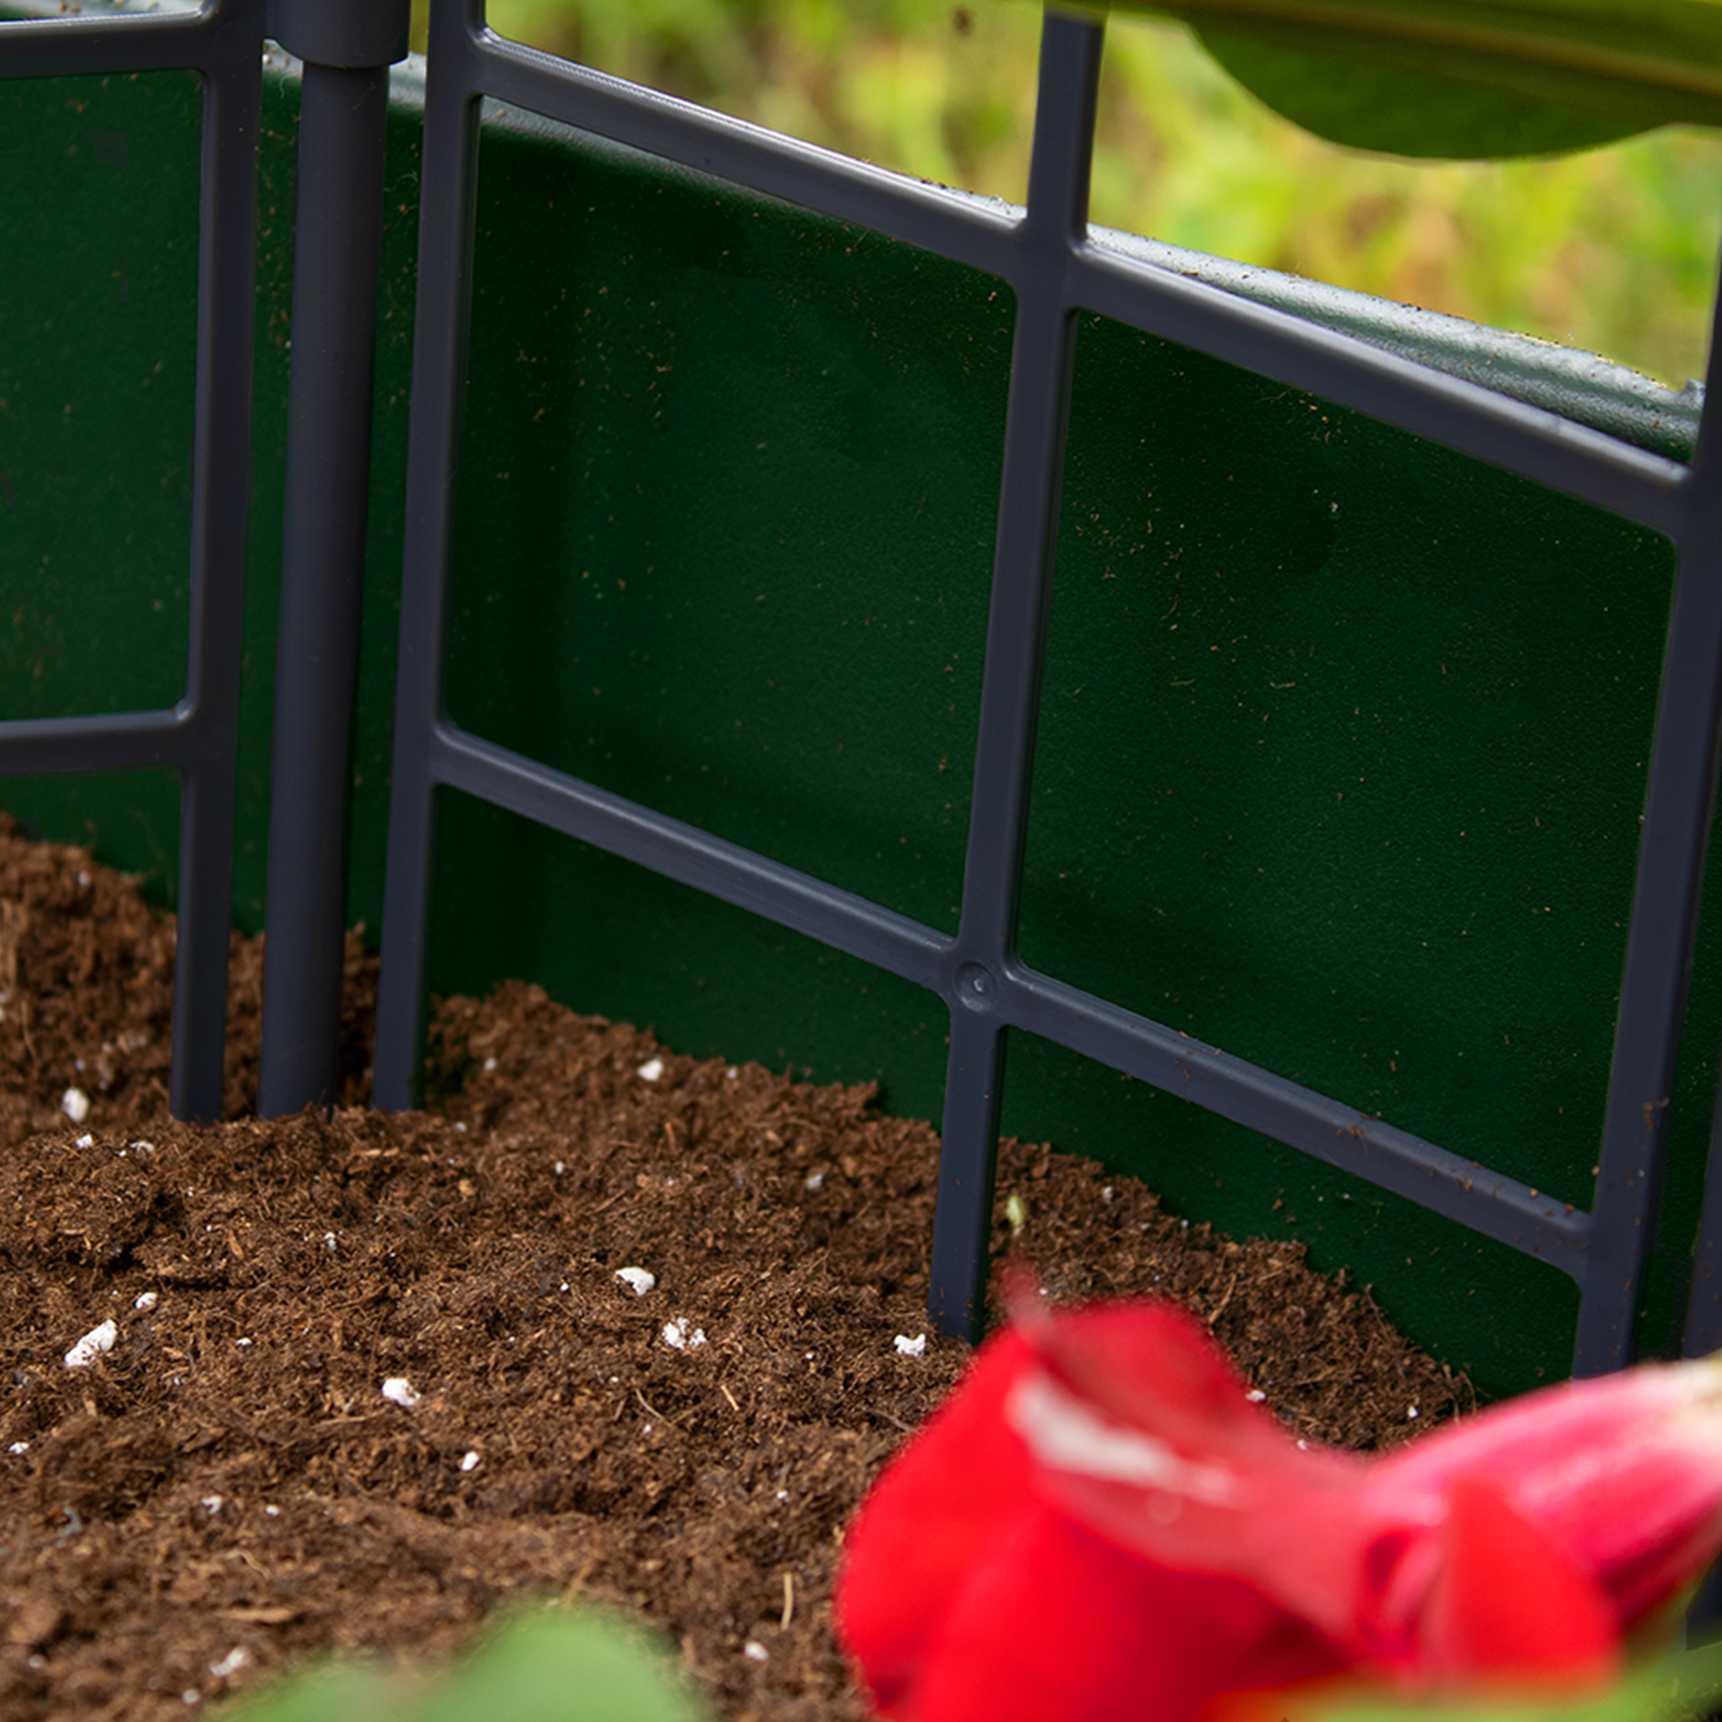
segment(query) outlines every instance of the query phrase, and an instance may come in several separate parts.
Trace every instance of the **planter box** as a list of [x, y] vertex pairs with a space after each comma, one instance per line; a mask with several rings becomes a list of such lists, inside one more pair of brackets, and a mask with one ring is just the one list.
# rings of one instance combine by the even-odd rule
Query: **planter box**
[[[1094, 316], [1082, 318], [1021, 927], [1028, 962], [1576, 1204], [1590, 1205], [1673, 558], [1657, 534], [1291, 390]], [[483, 126], [472, 366], [458, 499], [448, 682], [453, 717], [471, 731], [951, 932], [961, 883], [1013, 314], [1012, 294], [986, 275], [536, 119], [498, 111]], [[197, 235], [197, 89], [186, 73], [5, 84], [0, 109], [0, 591], [12, 623], [0, 636], [4, 719], [171, 705], [184, 683]], [[649, 1024], [675, 1047], [881, 1083], [893, 1110], [938, 1118], [948, 1023], [938, 998], [644, 871], [450, 792], [442, 815], [429, 979], [438, 993], [531, 978], [580, 1009]], [[1498, 1392], [1565, 1372], [1576, 1300], [1565, 1277], [1165, 1093], [1016, 1034], [1003, 1126], [1138, 1172], [1180, 1212], [1235, 1232], [1306, 1238], [1318, 1266], [1347, 1266], [1414, 1337]], [[350, 916], [377, 925], [383, 873], [415, 269], [421, 90], [413, 67], [397, 70], [389, 126], [369, 572], [357, 729]], [[256, 406], [238, 817], [237, 919], [260, 925], [283, 471], [297, 78], [283, 61], [266, 74], [260, 159]], [[1156, 247], [1152, 259], [1684, 458], [1697, 405], [1583, 355]], [[77, 838], [172, 893], [178, 812], [169, 774], [17, 780], [0, 797], [41, 834]], [[1674, 1344], [1702, 1173], [1722, 991], [1701, 959], [1671, 1119], [1670, 1175], [1643, 1342]]]

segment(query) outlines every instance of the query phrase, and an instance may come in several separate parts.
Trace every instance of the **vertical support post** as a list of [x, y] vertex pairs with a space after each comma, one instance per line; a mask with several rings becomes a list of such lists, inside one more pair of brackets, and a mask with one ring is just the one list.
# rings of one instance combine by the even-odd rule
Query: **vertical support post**
[[1583, 1282], [1573, 1371], [1579, 1376], [1603, 1373], [1633, 1361], [1634, 1332], [1661, 1194], [1667, 1114], [1685, 1009], [1716, 786], [1719, 720], [1722, 716], [1722, 409], [1722, 303], [1719, 298], [1713, 320], [1707, 391], [1678, 542], [1679, 560], [1663, 664], [1593, 1213], [1594, 1219]]
[[[1682, 1344], [1683, 1355], [1689, 1358], [1705, 1356], [1722, 1349], [1722, 1093], [1713, 1116], [1705, 1186]], [[1687, 1646], [1707, 1645], [1722, 1637], [1722, 1562], [1712, 1566], [1689, 1605], [1683, 1627]]]
[[1702, 1204], [1686, 1310], [1682, 1349], [1686, 1358], [1703, 1357], [1722, 1349], [1722, 1086], [1719, 1087], [1713, 1111]]
[[442, 661], [461, 416], [467, 368], [478, 165], [478, 99], [471, 77], [472, 46], [484, 20], [482, 0], [433, 0], [427, 93], [404, 562], [389, 831], [372, 1102], [381, 1109], [406, 1109], [415, 1103], [422, 1036], [426, 941], [429, 925], [436, 783], [434, 753], [442, 706]]
[[1691, 1648], [1713, 1643], [1722, 1636], [1722, 1563], [1712, 1567], [1700, 1584], [1696, 1593], [1688, 1607], [1683, 1634], [1686, 1645]]
[[[1700, 1219], [1695, 1245], [1682, 1340], [1682, 1354], [1689, 1358], [1705, 1356], [1722, 1349], [1722, 1084], [1720, 1080], [1713, 1105]], [[1722, 522], [1722, 497], [1714, 495], [1706, 503], [1705, 490], [1722, 492], [1722, 474], [1714, 474], [1714, 464], [1694, 471], [1697, 514], [1687, 535], [1708, 532], [1714, 539]], [[1722, 364], [1722, 292], [1719, 292], [1710, 358], [1706, 406], [1701, 422], [1700, 453], [1705, 452], [1705, 432], [1716, 443], [1719, 415], [1714, 409]], [[1722, 1623], [1722, 1566], [1713, 1571], [1694, 1604], [1692, 1625], [1701, 1628], [1701, 1637], [1712, 1638]], [[1711, 553], [1722, 559], [1722, 545]]]
[[929, 1317], [939, 1330], [976, 1339], [982, 1326], [1004, 1055], [1004, 1030], [998, 1011], [1014, 949], [1047, 614], [1056, 544], [1074, 349], [1074, 312], [1067, 297], [1067, 266], [1074, 247], [1085, 240], [1096, 95], [1104, 32], [1098, 24], [1049, 13], [1044, 26], [1027, 208], [1018, 234], [1025, 262], [1017, 301], [993, 574], [960, 921], [950, 991], [951, 1035], [931, 1270]]
[[220, 47], [204, 73], [192, 540], [187, 692], [182, 705], [194, 756], [181, 768], [180, 841], [170, 1099], [173, 1116], [200, 1123], [221, 1117], [223, 1101], [244, 571], [254, 343], [255, 213], [261, 81], [261, 6], [258, 0], [226, 0], [218, 16]]
[[407, 53], [407, 0], [276, 0], [270, 32], [304, 62], [299, 146], [286, 492], [269, 831], [260, 1113], [269, 1117], [333, 1102], [344, 952], [352, 716], [356, 687], [368, 507], [373, 365], [389, 65]]

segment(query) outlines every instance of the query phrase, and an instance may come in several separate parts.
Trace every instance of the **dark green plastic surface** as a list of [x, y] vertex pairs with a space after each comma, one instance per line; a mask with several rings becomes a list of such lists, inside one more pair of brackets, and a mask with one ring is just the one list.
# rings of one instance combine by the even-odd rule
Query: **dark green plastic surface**
[[[1583, 1204], [1595, 1155], [1671, 561], [1666, 545], [1635, 529], [1264, 382], [1091, 319], [1083, 325], [1022, 936], [1028, 960]], [[537, 126], [486, 131], [469, 423], [460, 488], [450, 701], [467, 726], [944, 927], [955, 925], [1012, 311], [1009, 291], [951, 265]], [[0, 85], [0, 599], [0, 717], [167, 702], [182, 676], [196, 166], [194, 85], [168, 78]], [[578, 1007], [647, 1022], [679, 1049], [882, 1083], [894, 1110], [938, 1116], [946, 1029], [939, 1001], [678, 887], [452, 796], [444, 812], [433, 968], [440, 991], [526, 975]], [[1133, 1082], [1019, 1037], [1012, 1049], [1005, 1124], [1141, 1172], [1182, 1213], [1238, 1232], [1306, 1237], [1320, 1266], [1349, 1268], [1418, 1339], [1500, 1391], [1564, 1370], [1574, 1299], [1564, 1279]], [[417, 113], [403, 104], [391, 129], [372, 562], [358, 743], [352, 914], [375, 925], [379, 906], [414, 265]], [[272, 75], [265, 104], [256, 472], [237, 905], [245, 926], [259, 924], [285, 381], [294, 86]], [[45, 834], [79, 836], [171, 894], [176, 800], [165, 779], [0, 785], [0, 798]], [[1647, 1341], [1667, 1344], [1691, 1231], [1720, 1002], [1704, 953], [1673, 1122], [1674, 1173]], [[1621, 423], [1642, 411], [1642, 387], [1619, 380]], [[1536, 384], [1534, 347], [1505, 344], [1510, 360]]]

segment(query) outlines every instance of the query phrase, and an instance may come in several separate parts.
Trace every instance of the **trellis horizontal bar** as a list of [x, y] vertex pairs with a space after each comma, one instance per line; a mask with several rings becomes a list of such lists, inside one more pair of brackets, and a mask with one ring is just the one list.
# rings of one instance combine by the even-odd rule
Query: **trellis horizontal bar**
[[1014, 273], [1019, 210], [927, 184], [588, 69], [578, 67], [491, 35], [477, 59], [481, 92], [582, 130], [845, 222], [849, 222], [1006, 278]]
[[214, 17], [202, 12], [119, 19], [74, 17], [25, 22], [0, 22], [0, 78], [93, 75], [108, 70], [127, 72], [202, 68], [210, 59], [217, 27]]
[[1682, 530], [1688, 507], [1687, 467], [1565, 418], [1275, 309], [1090, 242], [1079, 248], [1067, 280], [1071, 303], [1405, 430], [1671, 536]]
[[444, 724], [434, 732], [428, 765], [432, 778], [743, 908], [932, 990], [943, 990], [951, 940], [909, 918], [708, 833]]
[[1584, 1265], [1591, 1216], [1427, 1141], [1113, 1004], [1018, 964], [1004, 974], [997, 1009], [1004, 1021], [1122, 1071], [1290, 1146], [1578, 1277]]
[[[1028, 968], [1014, 964], [1005, 974], [995, 1003], [999, 1019], [1138, 1077], [1250, 1129], [1260, 1131], [1577, 1277], [1583, 1267], [1590, 1215], [1355, 1109]], [[437, 730], [429, 762], [431, 778], [723, 899], [942, 994], [951, 986], [954, 941], [895, 912], [445, 724]]]
[[24, 720], [0, 723], [0, 776], [93, 772], [160, 766], [181, 768], [192, 762], [200, 743], [199, 726], [188, 708], [116, 715]]
[[[1671, 535], [1685, 519], [1683, 465], [1343, 334], [1091, 242], [1077, 248], [1067, 276], [1070, 302], [1322, 397]], [[1020, 213], [1010, 206], [985, 204], [556, 59], [488, 33], [478, 54], [475, 89], [563, 123], [981, 268], [1016, 285], [1023, 275]]]

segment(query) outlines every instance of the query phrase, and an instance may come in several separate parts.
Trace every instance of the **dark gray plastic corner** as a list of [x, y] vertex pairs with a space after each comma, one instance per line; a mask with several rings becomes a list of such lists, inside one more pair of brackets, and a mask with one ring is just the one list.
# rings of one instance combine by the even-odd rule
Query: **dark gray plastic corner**
[[289, 53], [308, 64], [347, 69], [380, 68], [406, 59], [409, 51], [410, 0], [268, 0], [267, 34]]

